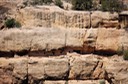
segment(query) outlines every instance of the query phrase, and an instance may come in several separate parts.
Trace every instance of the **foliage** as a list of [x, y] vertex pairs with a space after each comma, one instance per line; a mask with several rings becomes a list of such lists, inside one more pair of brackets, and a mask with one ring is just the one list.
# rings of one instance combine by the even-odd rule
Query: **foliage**
[[114, 11], [119, 12], [123, 9], [123, 5], [122, 5], [121, 1], [117, 0], [101, 0], [101, 10], [104, 11], [108, 11], [113, 12]]
[[59, 7], [63, 8], [63, 2], [62, 4], [61, 0], [55, 0], [55, 5], [59, 6]]
[[11, 19], [7, 19], [5, 22], [5, 26], [9, 28], [18, 27], [18, 28], [22, 26], [21, 25], [18, 21], [14, 21], [16, 20], [12, 18]]
[[92, 7], [92, 0], [72, 0], [73, 9], [76, 10], [90, 10]]
[[128, 50], [124, 50], [123, 54], [123, 58], [124, 60], [128, 60]]
[[30, 4], [33, 5], [39, 5], [48, 4], [52, 3], [52, 0], [32, 0]]
[[15, 23], [15, 20], [13, 19], [7, 19], [5, 22], [6, 27], [10, 28], [14, 27]]

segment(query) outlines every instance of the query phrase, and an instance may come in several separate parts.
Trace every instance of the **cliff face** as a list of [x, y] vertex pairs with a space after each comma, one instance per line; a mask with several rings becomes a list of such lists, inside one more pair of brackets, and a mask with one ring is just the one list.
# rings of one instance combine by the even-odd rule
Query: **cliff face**
[[23, 25], [28, 27], [29, 26], [47, 27], [60, 28], [89, 28], [93, 27], [94, 28], [104, 27], [108, 28], [113, 27], [118, 28], [119, 26], [119, 20], [118, 22], [119, 15], [116, 13], [102, 12], [98, 11], [94, 12], [73, 11], [67, 11], [63, 10], [58, 7], [54, 6], [48, 7], [50, 6], [44, 6], [42, 7], [38, 6], [36, 7], [27, 7], [24, 9], [19, 10], [17, 15], [16, 16], [17, 20], [19, 20]]
[[4, 31], [0, 31], [1, 38], [0, 39], [0, 51], [7, 52], [12, 52], [10, 51], [17, 52], [21, 52], [25, 50], [29, 51], [28, 52], [44, 50], [42, 52], [48, 51], [52, 51], [51, 54], [52, 55], [56, 54], [52, 52], [55, 52], [53, 51], [61, 50], [61, 54], [65, 52], [69, 52], [77, 51], [80, 53], [93, 53], [98, 52], [112, 54], [116, 53], [118, 50], [119, 49], [124, 48], [122, 49], [127, 49], [128, 41], [126, 38], [127, 38], [127, 33], [125, 30], [121, 29], [120, 30], [114, 29], [107, 29], [103, 28], [95, 29], [69, 29], [47, 28], [38, 28], [34, 29], [23, 29], [21, 30], [17, 29], [13, 29]]
[[0, 84], [99, 84], [103, 83], [108, 84], [128, 84], [128, 62], [124, 60], [122, 56], [118, 56], [117, 53], [120, 50], [128, 50], [128, 39], [127, 41], [128, 35], [127, 30], [122, 28], [123, 21], [121, 22], [119, 21], [119, 17], [118, 13], [113, 13], [97, 11], [93, 11], [91, 12], [87, 11], [81, 12], [83, 11], [66, 11], [54, 6], [38, 6], [34, 7], [28, 7], [21, 9], [17, 9], [17, 13], [12, 16], [13, 17], [20, 22], [24, 26], [18, 30], [17, 28], [1, 30], [0, 33], [1, 38], [0, 39]]
[[[42, 57], [41, 58], [35, 57], [26, 57], [10, 58], [8, 59], [4, 58], [0, 58], [0, 73], [1, 71], [0, 78], [0, 83], [3, 84], [10, 84], [14, 83], [19, 84], [67, 84], [65, 83], [72, 84], [86, 84], [84, 83], [91, 84], [98, 84], [101, 82], [107, 82], [104, 84], [118, 84], [122, 83], [123, 84], [127, 84], [128, 82], [127, 77], [128, 72], [127, 69], [128, 67], [127, 66], [128, 62], [121, 59], [121, 57], [116, 56], [108, 58], [104, 57], [100, 57], [95, 55], [85, 55], [73, 54], [70, 54], [63, 56], [46, 58]], [[100, 80], [103, 79], [105, 80]]]

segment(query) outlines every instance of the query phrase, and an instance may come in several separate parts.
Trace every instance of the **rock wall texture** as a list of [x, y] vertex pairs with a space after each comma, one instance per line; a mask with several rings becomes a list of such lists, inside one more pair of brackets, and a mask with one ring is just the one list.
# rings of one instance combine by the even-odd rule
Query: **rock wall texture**
[[[15, 28], [11, 29], [0, 30], [0, 84], [105, 84], [128, 84], [128, 62], [123, 60], [123, 57], [115, 55], [120, 50], [128, 50], [128, 40], [127, 25], [123, 24], [126, 23], [128, 18], [123, 19], [126, 21], [119, 21], [119, 14], [115, 13], [104, 12], [98, 11], [69, 11], [63, 10], [55, 6], [37, 6], [33, 7], [28, 7], [15, 10], [18, 12], [12, 16], [24, 26], [19, 29]], [[124, 25], [126, 29], [123, 29]], [[107, 57], [111, 55], [113, 57]], [[117, 29], [120, 28], [122, 29]]]
[[[128, 47], [128, 42], [127, 38], [128, 36], [127, 31], [126, 31], [122, 29], [119, 30], [111, 28], [107, 29], [106, 28], [92, 29], [76, 29], [50, 28], [41, 28], [23, 29], [14, 29], [16, 28], [8, 30], [2, 31], [0, 31], [0, 37], [1, 35], [0, 42], [0, 52], [1, 50], [0, 56], [7, 53], [14, 53], [16, 52], [17, 54], [28, 53], [31, 55], [37, 56], [33, 53], [38, 53], [36, 54], [38, 55], [41, 54], [41, 56], [44, 55], [55, 55], [66, 54], [66, 52], [73, 52], [75, 51], [79, 53], [104, 53], [113, 54], [117, 52], [118, 50], [119, 49], [124, 48], [122, 49], [127, 49]], [[42, 52], [40, 53], [37, 52]]]
[[73, 53], [71, 54], [69, 54], [57, 57], [26, 57], [6, 58], [0, 58], [0, 84], [100, 84], [100, 82], [107, 82], [104, 84], [127, 84], [128, 82], [127, 78], [128, 70], [127, 71], [128, 67], [127, 66], [128, 62], [123, 60], [121, 57], [115, 56], [108, 58], [95, 55], [87, 54], [89, 55], [81, 55]]
[[54, 6], [48, 7], [50, 6], [38, 6], [34, 7], [27, 7], [23, 9], [19, 10], [18, 14], [16, 14], [17, 21], [18, 19], [22, 24], [23, 25], [28, 27], [31, 26], [45, 27], [62, 28], [62, 27], [65, 28], [96, 28], [102, 27], [109, 28], [118, 28], [120, 24], [119, 23], [119, 17], [118, 13], [103, 12], [99, 11], [92, 12], [86, 11], [67, 11], [59, 8], [59, 7]]

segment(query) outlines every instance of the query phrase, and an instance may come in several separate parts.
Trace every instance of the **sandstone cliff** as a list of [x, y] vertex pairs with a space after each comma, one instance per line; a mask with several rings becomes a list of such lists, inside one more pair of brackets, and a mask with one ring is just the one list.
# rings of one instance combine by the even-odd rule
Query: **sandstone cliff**
[[62, 54], [63, 53], [76, 51], [80, 53], [96, 53], [100, 52], [104, 54], [104, 53], [113, 54], [117, 52], [118, 50], [119, 49], [123, 47], [123, 49], [127, 49], [128, 48], [127, 44], [128, 45], [127, 35], [128, 35], [126, 31], [122, 29], [119, 30], [110, 28], [108, 29], [103, 28], [95, 29], [76, 29], [50, 28], [33, 28], [31, 29], [12, 29], [4, 31], [0, 31], [0, 37], [1, 35], [0, 42], [0, 51], [5, 52], [21, 52], [25, 50], [31, 53], [31, 52], [36, 51], [43, 51], [41, 52], [52, 51], [51, 54], [52, 55], [53, 55], [57, 52], [55, 51], [61, 50], [58, 53]]
[[127, 66], [128, 62], [123, 60], [121, 57], [115, 56], [109, 58], [105, 57], [100, 57], [96, 55], [80, 55], [74, 53], [63, 56], [46, 58], [42, 57], [41, 58], [35, 57], [26, 57], [6, 58], [0, 58], [0, 82], [2, 84], [45, 84], [100, 84], [100, 82], [107, 82], [104, 84], [127, 84], [128, 82], [127, 76], [128, 72], [128, 68]]
[[[17, 28], [1, 30], [0, 31], [0, 84], [103, 84], [101, 83], [110, 84], [128, 84], [128, 61], [125, 61], [122, 56], [118, 56], [117, 53], [120, 50], [128, 50], [128, 43], [127, 22], [125, 26], [126, 29], [122, 28], [124, 27], [125, 20], [121, 21], [118, 19], [120, 18], [119, 14], [115, 12], [113, 13], [97, 11], [69, 11], [61, 9], [55, 6], [37, 6], [33, 7], [29, 6], [31, 7], [26, 7], [21, 9], [13, 10], [17, 12], [10, 16], [14, 18], [22, 24], [22, 28], [19, 29]], [[15, 7], [15, 3], [11, 8]]]
[[18, 13], [16, 15], [16, 19], [22, 23], [22, 25], [27, 27], [32, 26], [45, 27], [62, 28], [62, 27], [65, 28], [89, 28], [91, 27], [96, 28], [103, 27], [108, 28], [112, 28], [110, 27], [115, 28], [113, 27], [118, 28], [119, 26], [119, 17], [118, 13], [103, 12], [99, 11], [93, 12], [85, 11], [87, 12], [83, 11], [69, 11], [61, 9], [58, 7], [54, 6], [48, 7], [50, 6], [37, 6], [35, 7], [27, 7], [18, 11]]

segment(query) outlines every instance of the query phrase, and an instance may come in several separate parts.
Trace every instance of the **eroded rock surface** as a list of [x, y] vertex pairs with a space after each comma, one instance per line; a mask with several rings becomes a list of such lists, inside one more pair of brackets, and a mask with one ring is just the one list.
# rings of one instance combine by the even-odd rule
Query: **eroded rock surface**
[[65, 83], [72, 84], [82, 84], [86, 83], [91, 84], [99, 84], [99, 82], [106, 82], [106, 84], [121, 84], [119, 83], [127, 84], [128, 82], [127, 78], [128, 78], [127, 74], [128, 72], [127, 67], [128, 69], [127, 64], [128, 62], [123, 60], [123, 58], [121, 57], [115, 56], [117, 55], [108, 58], [90, 54], [86, 55], [83, 55], [70, 53], [70, 54], [65, 55], [61, 56], [49, 57], [24, 57], [6, 58], [0, 58], [0, 73], [1, 71], [0, 78], [0, 83], [2, 84], [6, 83], [7, 84], [17, 83], [18, 84], [28, 84], [26, 83], [33, 84], [40, 84], [38, 83], [45, 84], [61, 84]]
[[58, 55], [66, 54], [68, 52], [72, 52], [74, 51], [80, 53], [88, 53], [107, 54], [105, 55], [109, 54], [111, 55], [116, 53], [119, 48], [127, 49], [128, 42], [126, 38], [127, 38], [127, 31], [126, 31], [122, 29], [119, 30], [111, 28], [107, 29], [106, 28], [94, 29], [77, 29], [51, 28], [41, 28], [35, 29], [35, 28], [33, 29], [12, 29], [8, 30], [0, 31], [0, 37], [1, 35], [0, 42], [0, 56], [10, 55], [10, 57], [14, 56], [14, 54], [23, 55], [28, 54], [31, 56], [33, 56]]

